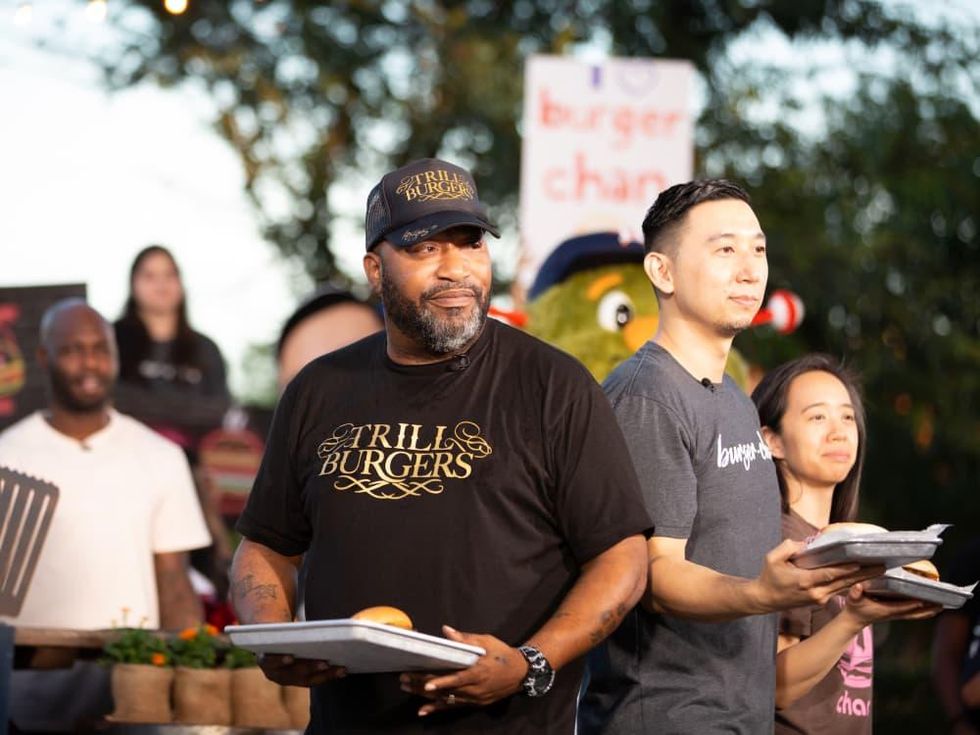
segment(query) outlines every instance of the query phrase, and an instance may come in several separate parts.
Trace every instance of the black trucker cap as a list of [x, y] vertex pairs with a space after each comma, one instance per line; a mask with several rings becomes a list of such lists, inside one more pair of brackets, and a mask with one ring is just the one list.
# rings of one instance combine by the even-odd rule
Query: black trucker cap
[[415, 161], [386, 174], [368, 195], [365, 221], [366, 247], [369, 251], [383, 239], [398, 247], [406, 247], [452, 227], [466, 225], [476, 226], [499, 238], [499, 230], [488, 218], [484, 207], [479, 200], [476, 185], [469, 172], [453, 164], [437, 159], [430, 158]]

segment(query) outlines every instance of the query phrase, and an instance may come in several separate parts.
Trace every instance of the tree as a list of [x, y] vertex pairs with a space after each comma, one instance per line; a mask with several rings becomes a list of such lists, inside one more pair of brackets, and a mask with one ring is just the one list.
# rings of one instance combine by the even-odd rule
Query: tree
[[333, 183], [439, 152], [473, 165], [485, 197], [500, 211], [513, 211], [516, 205], [523, 60], [534, 52], [565, 53], [589, 42], [625, 55], [656, 55], [691, 59], [703, 74], [712, 98], [700, 122], [706, 141], [719, 139], [714, 105], [727, 99], [719, 64], [729, 42], [764, 20], [791, 38], [813, 37], [851, 39], [867, 45], [899, 38], [905, 47], [921, 49], [930, 39], [913, 21], [891, 18], [876, 3], [865, 0], [829, 0], [746, 2], [703, 0], [682, 3], [636, 0], [601, 3], [591, 0], [534, 2], [353, 0], [316, 4], [299, 0], [192, 0], [184, 15], [169, 15], [158, 0], [127, 0], [115, 15], [124, 43], [103, 58], [110, 86], [124, 87], [148, 78], [167, 86], [190, 80], [204, 84], [220, 108], [215, 127], [239, 154], [246, 174], [246, 188], [263, 222], [266, 236], [288, 257], [299, 258], [318, 281], [338, 275], [329, 239], [334, 211], [328, 194]]

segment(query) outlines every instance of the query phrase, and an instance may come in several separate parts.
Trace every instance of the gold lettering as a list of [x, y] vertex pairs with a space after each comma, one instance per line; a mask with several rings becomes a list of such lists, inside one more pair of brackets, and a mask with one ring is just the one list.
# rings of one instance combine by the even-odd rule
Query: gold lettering
[[[402, 479], [408, 476], [408, 472], [412, 456], [409, 452], [402, 451], [391, 452], [386, 458], [384, 464], [385, 476], [394, 479]], [[392, 462], [399, 457], [404, 457], [407, 461], [396, 470]]]
[[[339, 464], [339, 473], [347, 475], [353, 475], [357, 473], [360, 463], [360, 459], [361, 451], [355, 452], [346, 449], [341, 456]], [[348, 460], [353, 454], [354, 462], [353, 467], [347, 468]]]
[[455, 476], [449, 466], [453, 460], [453, 456], [451, 452], [444, 452], [440, 451], [433, 454], [434, 465], [432, 471], [432, 477], [439, 477], [454, 478]]
[[420, 424], [412, 424], [412, 433], [408, 448], [415, 451], [427, 451], [431, 449], [432, 445], [418, 446], [420, 432], [422, 428]]
[[390, 449], [391, 447], [386, 438], [390, 430], [390, 424], [375, 424], [373, 427], [373, 431], [369, 447], [374, 448], [380, 445], [381, 446]]
[[337, 469], [337, 463], [339, 455], [335, 453], [327, 456], [322, 465], [319, 475], [322, 476], [334, 474]]
[[398, 435], [394, 447], [397, 449], [405, 449], [404, 445], [405, 433], [407, 428], [407, 424], [403, 423], [398, 423], [399, 429]]
[[437, 425], [435, 435], [433, 442], [433, 449], [438, 450], [452, 449], [452, 445], [450, 444], [444, 446], [442, 443], [445, 431], [447, 427], [443, 425]]
[[431, 453], [420, 453], [416, 455], [412, 470], [411, 476], [417, 478], [430, 477], [432, 476], [428, 465], [432, 460], [433, 456]]
[[469, 453], [461, 453], [455, 457], [456, 465], [461, 468], [461, 474], [457, 474], [455, 477], [459, 479], [466, 479], [472, 474], [472, 468], [468, 461], [472, 459], [473, 455]]
[[369, 475], [373, 474], [379, 477], [383, 477], [383, 469], [381, 465], [385, 457], [385, 453], [377, 449], [367, 449], [360, 452], [363, 462], [361, 469], [361, 474], [365, 475]]
[[363, 431], [372, 425], [370, 424], [365, 424], [354, 427], [351, 432], [352, 441], [347, 446], [353, 449], [358, 449], [360, 448], [359, 444]]

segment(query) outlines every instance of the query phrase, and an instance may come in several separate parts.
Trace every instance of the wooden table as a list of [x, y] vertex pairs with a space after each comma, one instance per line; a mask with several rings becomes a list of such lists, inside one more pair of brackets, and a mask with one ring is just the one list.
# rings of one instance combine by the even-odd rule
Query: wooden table
[[13, 665], [15, 669], [47, 669], [70, 668], [76, 660], [94, 660], [101, 656], [104, 645], [119, 636], [119, 631], [113, 630], [92, 631], [68, 629], [17, 627], [14, 631], [14, 658]]

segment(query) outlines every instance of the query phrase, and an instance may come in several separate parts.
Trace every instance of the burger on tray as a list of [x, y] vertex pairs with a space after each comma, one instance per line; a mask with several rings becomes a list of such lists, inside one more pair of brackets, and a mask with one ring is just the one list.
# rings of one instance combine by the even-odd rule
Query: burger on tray
[[857, 563], [863, 566], [882, 565], [889, 569], [902, 566], [913, 561], [931, 558], [942, 541], [940, 535], [949, 525], [936, 524], [920, 531], [890, 531], [874, 524], [857, 523], [835, 523], [829, 525], [809, 541], [804, 549], [792, 559], [797, 566], [809, 569], [839, 564]]

